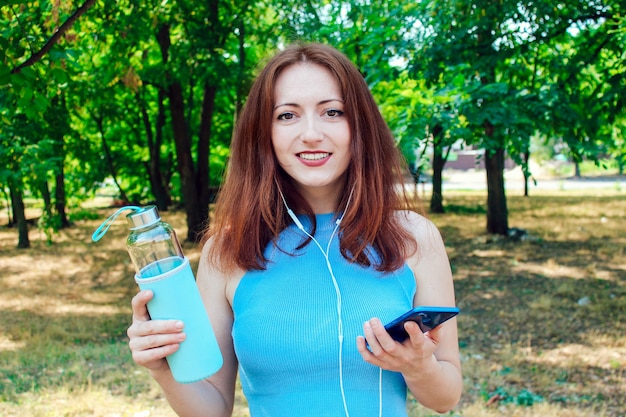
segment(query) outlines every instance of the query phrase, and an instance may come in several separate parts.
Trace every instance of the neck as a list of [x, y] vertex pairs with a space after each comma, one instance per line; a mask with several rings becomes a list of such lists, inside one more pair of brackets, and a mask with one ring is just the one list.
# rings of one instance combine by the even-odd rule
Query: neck
[[322, 214], [334, 212], [338, 211], [338, 206], [342, 198], [345, 188], [346, 181], [344, 179], [337, 183], [321, 187], [299, 187], [299, 191], [310, 206], [315, 214]]

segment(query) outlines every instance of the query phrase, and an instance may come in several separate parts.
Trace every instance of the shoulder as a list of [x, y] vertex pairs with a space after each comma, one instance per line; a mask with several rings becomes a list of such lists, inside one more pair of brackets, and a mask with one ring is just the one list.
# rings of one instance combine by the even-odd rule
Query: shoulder
[[394, 213], [397, 217], [399, 225], [405, 229], [415, 240], [417, 247], [415, 252], [407, 258], [407, 262], [414, 270], [420, 265], [425, 258], [438, 258], [447, 262], [447, 254], [441, 233], [435, 224], [429, 219], [413, 211], [407, 210], [399, 210]]
[[197, 282], [200, 289], [219, 293], [225, 296], [228, 302], [232, 304], [232, 298], [239, 282], [246, 272], [238, 268], [228, 268], [221, 264], [219, 259], [212, 250], [213, 246], [216, 242], [214, 236], [204, 243], [202, 250], [198, 268]]
[[442, 237], [440, 232], [436, 225], [429, 219], [413, 211], [407, 210], [397, 210], [395, 214], [401, 227], [405, 228], [416, 240], [418, 244], [442, 241]]

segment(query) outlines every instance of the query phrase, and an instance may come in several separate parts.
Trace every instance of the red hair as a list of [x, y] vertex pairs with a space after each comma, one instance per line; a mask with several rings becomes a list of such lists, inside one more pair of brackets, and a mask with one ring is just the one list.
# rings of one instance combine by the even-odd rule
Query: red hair
[[280, 168], [274, 153], [271, 138], [272, 117], [274, 106], [274, 88], [278, 77], [285, 68], [298, 63], [313, 63], [327, 68], [339, 82], [344, 102], [344, 111], [349, 123], [351, 135], [351, 161], [347, 170], [346, 189], [338, 207], [345, 207], [353, 186], [352, 199], [343, 218], [339, 235], [342, 255], [347, 259], [365, 266], [372, 265], [372, 259], [366, 254], [369, 247], [377, 252], [376, 270], [393, 271], [402, 266], [408, 254], [416, 249], [416, 243], [411, 234], [400, 225], [396, 210], [409, 208], [409, 201], [402, 187], [406, 166], [396, 146], [392, 134], [384, 120], [366, 83], [359, 71], [346, 56], [332, 47], [319, 44], [298, 44], [291, 46], [274, 56], [261, 71], [252, 87], [235, 129], [227, 174], [216, 203], [214, 219], [204, 239], [214, 238], [210, 256], [225, 270], [240, 268], [244, 270], [264, 269], [267, 261], [263, 252], [268, 243], [291, 223], [279, 193], [279, 186], [295, 212], [309, 215], [315, 226], [313, 210], [292, 184], [290, 177]]

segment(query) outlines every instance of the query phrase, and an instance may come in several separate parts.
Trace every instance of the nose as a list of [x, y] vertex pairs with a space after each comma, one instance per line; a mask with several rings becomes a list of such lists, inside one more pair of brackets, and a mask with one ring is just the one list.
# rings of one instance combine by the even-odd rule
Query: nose
[[306, 143], [307, 142], [318, 142], [323, 140], [323, 133], [320, 125], [320, 121], [313, 117], [306, 117], [302, 126], [303, 130], [301, 133], [301, 140]]

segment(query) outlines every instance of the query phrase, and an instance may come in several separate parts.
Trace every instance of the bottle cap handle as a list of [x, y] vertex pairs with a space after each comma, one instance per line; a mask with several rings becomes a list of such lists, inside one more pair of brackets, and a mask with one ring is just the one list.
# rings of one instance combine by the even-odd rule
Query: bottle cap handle
[[128, 210], [137, 211], [142, 210], [141, 207], [133, 206], [124, 206], [118, 210], [110, 216], [96, 229], [92, 235], [92, 241], [96, 242], [100, 240], [106, 233], [111, 225], [121, 213]]

